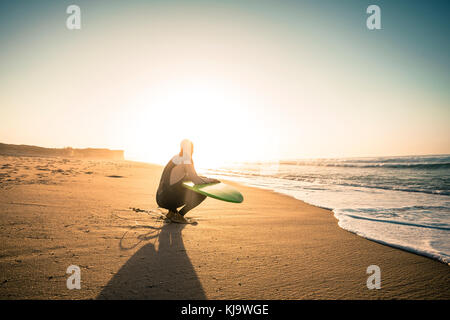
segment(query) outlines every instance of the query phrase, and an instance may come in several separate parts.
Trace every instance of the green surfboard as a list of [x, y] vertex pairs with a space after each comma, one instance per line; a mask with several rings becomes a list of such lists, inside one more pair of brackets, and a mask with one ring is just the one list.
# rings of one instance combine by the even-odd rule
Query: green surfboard
[[194, 182], [184, 182], [183, 185], [184, 187], [193, 191], [204, 195], [212, 198], [224, 201], [236, 203], [240, 203], [243, 201], [243, 197], [241, 193], [236, 189], [230, 186], [223, 183], [217, 183], [194, 185]]

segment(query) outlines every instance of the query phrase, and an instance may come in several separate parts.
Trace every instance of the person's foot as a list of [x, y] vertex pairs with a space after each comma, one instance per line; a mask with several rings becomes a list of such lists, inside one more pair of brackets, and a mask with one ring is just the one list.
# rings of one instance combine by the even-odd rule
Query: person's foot
[[167, 218], [171, 220], [173, 219], [171, 218], [175, 218], [174, 217], [176, 213], [177, 212], [170, 211], [169, 209], [169, 211], [166, 215]]
[[185, 218], [184, 216], [178, 213], [172, 212], [172, 213], [169, 217], [169, 213], [167, 216], [172, 222], [178, 223], [182, 223], [186, 224], [189, 223]]

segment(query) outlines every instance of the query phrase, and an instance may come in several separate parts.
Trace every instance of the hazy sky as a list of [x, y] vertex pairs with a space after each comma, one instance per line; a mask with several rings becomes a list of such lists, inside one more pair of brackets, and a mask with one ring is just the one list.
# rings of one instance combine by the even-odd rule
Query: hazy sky
[[[450, 40], [450, 1], [373, 0], [257, 1], [60, 1], [19, 1], [0, 1], [0, 142], [57, 147], [105, 147], [126, 150], [126, 158], [164, 163], [177, 151], [181, 139], [190, 138], [195, 144], [195, 158], [208, 164], [221, 159], [247, 160], [285, 158], [398, 155], [450, 153]], [[368, 30], [366, 8], [371, 4], [380, 5], [382, 30]], [[75, 3], [81, 7], [81, 30], [68, 30], [66, 7]]]

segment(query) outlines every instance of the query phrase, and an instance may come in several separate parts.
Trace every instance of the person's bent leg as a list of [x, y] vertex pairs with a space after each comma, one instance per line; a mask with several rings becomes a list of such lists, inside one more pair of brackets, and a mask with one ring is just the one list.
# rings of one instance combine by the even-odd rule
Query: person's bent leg
[[187, 190], [185, 198], [185, 206], [178, 212], [183, 216], [198, 205], [205, 200], [206, 196], [203, 195], [190, 190]]
[[[159, 207], [162, 208], [166, 209], [174, 213], [178, 213], [177, 209], [185, 204], [184, 199], [184, 192], [177, 192], [177, 190], [170, 190], [164, 193], [158, 194], [157, 193], [156, 200], [156, 201]], [[180, 190], [183, 191], [185, 190]]]

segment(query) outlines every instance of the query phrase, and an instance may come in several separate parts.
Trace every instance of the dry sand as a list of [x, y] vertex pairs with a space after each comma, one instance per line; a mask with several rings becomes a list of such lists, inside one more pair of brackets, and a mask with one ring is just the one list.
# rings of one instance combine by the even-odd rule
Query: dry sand
[[[450, 269], [447, 265], [427, 258], [369, 241], [339, 228], [331, 212], [274, 192], [239, 186], [246, 200], [240, 205], [208, 199], [188, 215], [198, 221], [198, 225], [182, 225], [164, 222], [158, 215], [131, 211], [130, 207], [156, 211], [155, 194], [162, 168], [158, 166], [124, 161], [63, 160], [58, 158], [12, 157], [0, 156], [0, 299], [7, 299], [222, 299], [450, 299]], [[72, 264], [81, 267], [81, 290], [68, 290], [66, 286], [66, 268]], [[373, 263], [381, 268], [381, 290], [368, 290], [366, 268]]]

